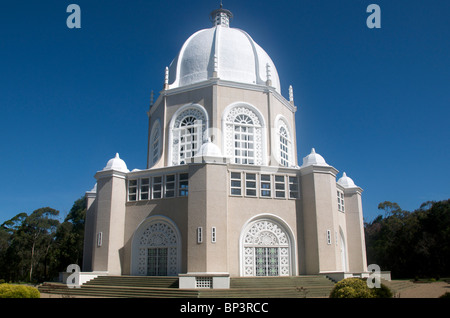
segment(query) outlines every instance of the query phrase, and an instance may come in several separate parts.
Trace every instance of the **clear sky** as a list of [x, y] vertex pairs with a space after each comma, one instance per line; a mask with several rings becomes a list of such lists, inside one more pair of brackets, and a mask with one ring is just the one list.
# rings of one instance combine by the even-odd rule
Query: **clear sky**
[[[224, 0], [224, 6], [235, 14], [230, 26], [245, 30], [272, 57], [280, 77], [283, 95], [287, 98], [289, 85], [293, 85], [295, 102], [298, 107], [296, 115], [299, 165], [313, 147], [341, 174], [345, 171], [363, 190], [363, 212], [368, 222], [378, 215], [377, 204], [386, 200], [396, 202], [404, 209], [412, 211], [428, 200], [442, 200], [450, 197], [450, 135], [449, 131], [450, 79], [450, 0], [304, 0], [288, 1]], [[196, 31], [210, 27], [209, 13], [219, 7], [220, 0], [163, 1], [135, 0], [75, 0], [9, 1], [1, 0], [0, 16], [0, 163], [2, 179], [0, 189], [0, 224], [21, 212], [29, 213], [45, 205], [57, 209], [65, 216], [74, 202], [95, 185], [94, 176], [117, 151], [130, 169], [146, 167], [148, 122], [147, 117], [151, 90], [157, 95], [162, 88], [165, 68], [177, 54], [185, 40]], [[68, 29], [66, 7], [73, 2], [81, 7], [81, 29]], [[381, 7], [381, 29], [368, 29], [366, 7], [373, 2]]]

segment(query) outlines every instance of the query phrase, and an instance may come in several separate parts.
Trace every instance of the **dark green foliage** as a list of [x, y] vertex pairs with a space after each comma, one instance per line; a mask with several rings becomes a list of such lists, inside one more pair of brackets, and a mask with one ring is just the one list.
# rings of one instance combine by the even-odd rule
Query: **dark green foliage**
[[390, 270], [393, 278], [432, 277], [445, 277], [450, 276], [450, 200], [435, 202], [426, 202], [418, 209], [413, 212], [404, 211], [396, 203], [384, 202], [377, 207], [385, 213], [384, 217], [380, 215], [370, 223], [365, 223], [365, 234], [368, 264], [378, 264], [382, 270]]
[[0, 225], [0, 279], [5, 281], [12, 282], [24, 281], [33, 282], [47, 280], [57, 276], [59, 272], [64, 271], [69, 264], [81, 264], [84, 238], [84, 222], [86, 210], [85, 201], [82, 197], [75, 202], [70, 212], [62, 224], [58, 219], [59, 211], [47, 207], [35, 210], [29, 215], [21, 213]]
[[0, 284], [0, 298], [40, 298], [40, 293], [37, 288], [31, 286], [19, 285], [4, 284]]
[[342, 280], [335, 284], [333, 289], [330, 294], [330, 298], [375, 298], [375, 296], [371, 289], [367, 285], [366, 281], [359, 278], [348, 278]]
[[373, 294], [375, 298], [391, 298], [393, 297], [393, 293], [392, 292], [385, 284], [381, 283], [380, 288], [373, 288], [371, 289]]
[[356, 278], [348, 278], [342, 280], [335, 284], [333, 289], [330, 294], [330, 298], [392, 298], [393, 294], [389, 288], [385, 285], [381, 284], [380, 288], [368, 288], [366, 279]]

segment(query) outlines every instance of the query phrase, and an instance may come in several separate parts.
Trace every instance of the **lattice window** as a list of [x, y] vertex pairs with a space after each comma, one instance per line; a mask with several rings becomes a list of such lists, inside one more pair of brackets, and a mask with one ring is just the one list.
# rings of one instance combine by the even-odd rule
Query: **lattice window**
[[295, 199], [299, 198], [299, 190], [298, 177], [289, 176], [288, 178], [289, 182], [289, 198], [291, 199]]
[[160, 121], [156, 121], [151, 131], [150, 140], [150, 165], [152, 166], [156, 163], [159, 158], [161, 151], [161, 143], [162, 145], [161, 138], [161, 126], [159, 122]]
[[241, 173], [239, 172], [231, 172], [230, 179], [230, 187], [231, 185], [230, 191], [231, 189], [230, 194], [233, 195], [241, 195], [242, 191]]
[[153, 199], [157, 199], [162, 198], [162, 176], [156, 176], [152, 178], [152, 197]]
[[160, 222], [156, 222], [149, 225], [148, 227], [141, 236], [139, 240], [138, 273], [140, 275], [150, 275], [163, 276], [167, 275], [171, 276], [177, 274], [177, 238], [174, 229], [166, 223]]
[[171, 133], [172, 135], [172, 164], [177, 165], [189, 163], [191, 157], [195, 156], [203, 143], [203, 137], [205, 134], [207, 117], [204, 112], [197, 107], [188, 108], [183, 111], [175, 118]]
[[188, 180], [189, 176], [188, 173], [181, 173], [180, 175], [179, 173], [179, 178], [178, 195], [181, 196], [188, 196], [188, 186], [189, 182]]
[[149, 199], [150, 187], [150, 179], [148, 178], [142, 178], [140, 181], [140, 200], [147, 200]]
[[243, 242], [243, 257], [244, 261], [243, 276], [286, 276], [290, 275], [290, 244], [288, 236], [284, 229], [275, 223], [269, 220], [259, 220], [252, 224], [245, 234]]
[[253, 111], [246, 107], [242, 106], [243, 107], [235, 107], [230, 110], [225, 119], [225, 154], [233, 158], [234, 163], [240, 164], [263, 165], [263, 151], [262, 130], [261, 123], [257, 115]]
[[284, 166], [289, 166], [289, 143], [290, 143], [286, 129], [283, 127], [281, 127], [279, 132], [280, 136], [280, 154], [281, 164]]
[[246, 173], [245, 176], [246, 181], [245, 184], [245, 191], [246, 196], [256, 196], [257, 194], [257, 187], [256, 174], [252, 173]]
[[137, 192], [138, 180], [129, 180], [128, 183], [128, 201], [136, 201], [137, 199]]
[[338, 207], [338, 211], [345, 212], [344, 197], [344, 193], [341, 191], [337, 190], [337, 197]]
[[278, 143], [279, 141], [278, 147], [278, 151], [279, 161], [282, 166], [288, 167], [292, 165], [293, 159], [293, 150], [291, 134], [287, 124], [284, 119], [279, 119], [277, 123], [277, 129]]
[[275, 197], [278, 198], [285, 198], [285, 176], [283, 175], [275, 175]]
[[212, 277], [196, 277], [196, 288], [212, 288], [213, 281]]
[[260, 177], [260, 189], [261, 197], [271, 197], [271, 175], [265, 174], [261, 174]]
[[176, 175], [166, 175], [165, 178], [165, 193], [164, 195], [166, 198], [175, 197]]

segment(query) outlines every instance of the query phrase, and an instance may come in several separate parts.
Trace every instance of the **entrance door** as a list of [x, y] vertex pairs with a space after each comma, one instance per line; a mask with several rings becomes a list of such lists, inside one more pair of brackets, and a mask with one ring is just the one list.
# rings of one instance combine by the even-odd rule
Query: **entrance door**
[[279, 257], [278, 248], [268, 247], [255, 247], [256, 256], [255, 254], [256, 262], [256, 276], [278, 276], [279, 270]]
[[149, 248], [148, 251], [147, 272], [147, 276], [167, 276], [167, 257], [168, 253], [167, 248]]
[[241, 237], [241, 276], [288, 276], [294, 274], [294, 269], [292, 266], [292, 254], [293, 249], [291, 243], [290, 236], [285, 228], [275, 221], [271, 219], [257, 219], [246, 226], [243, 231]]

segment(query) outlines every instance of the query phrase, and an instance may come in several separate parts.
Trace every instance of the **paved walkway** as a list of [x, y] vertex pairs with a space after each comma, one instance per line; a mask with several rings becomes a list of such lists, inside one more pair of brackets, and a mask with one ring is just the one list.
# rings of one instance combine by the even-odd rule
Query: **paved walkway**
[[412, 285], [412, 286], [401, 291], [396, 296], [400, 298], [438, 298], [447, 292], [450, 292], [450, 284], [443, 282], [435, 282], [431, 283], [416, 283]]

